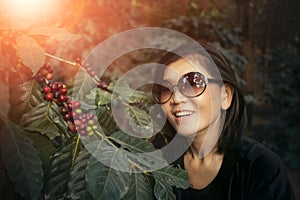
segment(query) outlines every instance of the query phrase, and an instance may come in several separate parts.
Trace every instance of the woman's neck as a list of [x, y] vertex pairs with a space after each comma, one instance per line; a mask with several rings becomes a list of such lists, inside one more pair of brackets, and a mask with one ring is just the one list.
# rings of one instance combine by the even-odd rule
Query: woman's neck
[[203, 135], [196, 135], [193, 140], [189, 148], [189, 152], [190, 152], [192, 156], [196, 156], [200, 158], [203, 158], [211, 154], [214, 154], [218, 152], [217, 144], [219, 137], [219, 135], [215, 134], [216, 135], [211, 135], [207, 136]]
[[205, 157], [200, 158], [194, 149], [190, 151], [186, 152], [185, 156], [184, 157], [184, 166], [187, 171], [189, 179], [191, 186], [192, 187], [196, 189], [203, 189], [213, 181], [217, 175], [221, 167], [223, 161], [224, 155], [225, 154], [220, 154], [218, 153], [216, 148], [213, 149], [213, 150], [208, 153]]
[[196, 133], [192, 139], [191, 137], [192, 141], [190, 147], [190, 151], [193, 156], [197, 156], [201, 158], [205, 157], [211, 153], [216, 153], [218, 152], [217, 145], [221, 132], [220, 125], [220, 120], [217, 120], [210, 124], [210, 126], [200, 132]]
[[193, 155], [191, 156], [199, 156], [200, 151], [203, 143], [204, 143], [205, 137], [205, 136], [200, 135], [196, 135], [194, 139], [193, 140], [193, 141], [190, 146], [190, 150], [189, 148], [191, 154]]
[[[218, 150], [216, 145], [211, 148], [207, 149], [204, 149], [202, 143], [197, 140], [195, 142], [195, 139], [191, 145], [190, 144], [189, 151], [192, 157], [199, 157], [200, 159], [204, 159], [213, 155], [218, 154]], [[201, 141], [203, 141], [202, 139]]]

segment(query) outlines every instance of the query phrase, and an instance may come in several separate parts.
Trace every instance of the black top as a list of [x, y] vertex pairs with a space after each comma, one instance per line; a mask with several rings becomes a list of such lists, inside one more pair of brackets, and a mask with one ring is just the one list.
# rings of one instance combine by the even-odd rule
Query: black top
[[[229, 150], [225, 152], [224, 159], [219, 172], [213, 181], [206, 187], [202, 189], [197, 189], [189, 188], [185, 190], [174, 188], [174, 192], [178, 200], [225, 200], [229, 199], [246, 200], [288, 200], [295, 199], [292, 187], [288, 178], [286, 170], [282, 161], [276, 154], [265, 147], [261, 144], [249, 138], [243, 138], [240, 147], [236, 148], [236, 150]], [[174, 164], [179, 165], [184, 169], [183, 155]]]

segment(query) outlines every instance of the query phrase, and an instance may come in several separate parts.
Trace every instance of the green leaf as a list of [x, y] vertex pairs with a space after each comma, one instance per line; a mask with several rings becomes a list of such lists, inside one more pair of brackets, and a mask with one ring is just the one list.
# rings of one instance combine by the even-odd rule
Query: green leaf
[[43, 163], [44, 167], [48, 167], [50, 164], [50, 156], [54, 154], [57, 150], [53, 145], [51, 141], [44, 135], [42, 135], [39, 133], [31, 133], [27, 135], [33, 142], [35, 148], [39, 151], [40, 157]]
[[70, 33], [66, 29], [62, 28], [52, 27], [37, 27], [30, 30], [29, 35], [40, 35], [47, 36], [51, 38], [61, 42], [62, 41], [70, 40], [74, 39], [78, 37], [78, 35]]
[[91, 77], [85, 72], [79, 71], [76, 75], [72, 92], [72, 97], [78, 100], [85, 102], [86, 98], [86, 96], [90, 90], [91, 91], [94, 87], [95, 89], [96, 85], [93, 81]]
[[137, 107], [138, 106], [127, 106], [126, 109], [127, 116], [129, 117], [129, 123], [137, 135], [138, 136], [146, 138], [149, 138], [153, 136], [154, 132], [154, 124], [153, 124], [149, 113], [146, 111]]
[[123, 147], [128, 149], [132, 152], [140, 152], [138, 153], [145, 152], [150, 152], [158, 150], [152, 145], [154, 144], [151, 143], [146, 141], [145, 139], [141, 138], [134, 137], [121, 131], [115, 131], [111, 136], [112, 139]]
[[114, 82], [113, 81], [110, 85], [109, 83], [108, 89], [109, 89], [119, 96], [120, 96], [123, 101], [131, 103], [142, 102], [145, 104], [149, 105], [153, 103], [151, 96], [149, 96], [149, 94], [141, 90], [134, 90], [129, 86], [127, 82], [124, 81], [116, 83]]
[[153, 104], [153, 102], [152, 97], [148, 96], [150, 95], [142, 91], [136, 90], [135, 90], [132, 95], [130, 99], [131, 104], [132, 103], [137, 102], [141, 102], [146, 105], [148, 106]]
[[109, 105], [112, 99], [112, 95], [108, 92], [104, 90], [97, 88], [93, 88], [86, 96], [85, 103], [89, 105], [100, 106], [104, 106]]
[[34, 148], [31, 140], [26, 136], [26, 132], [14, 123], [10, 122], [6, 122], [2, 127], [0, 135], [0, 140], [2, 157], [6, 167], [10, 179], [13, 183], [16, 190], [20, 195], [26, 199], [34, 200], [35, 199], [39, 199], [43, 185], [43, 174], [42, 163], [39, 156], [39, 152]]
[[10, 117], [13, 121], [17, 121], [21, 116], [31, 110], [42, 102], [44, 101], [43, 94], [42, 94], [40, 85], [34, 80], [30, 80], [30, 81], [25, 82], [14, 88], [10, 94], [10, 102], [12, 108], [14, 108], [10, 110]]
[[145, 139], [139, 138], [134, 137], [121, 131], [118, 131], [114, 133], [109, 138], [120, 145], [120, 148], [130, 151], [126, 153], [126, 159], [127, 157], [130, 161], [130, 162], [135, 164], [135, 165], [139, 167], [131, 170], [140, 171], [151, 171], [155, 170], [160, 169], [168, 165], [167, 161], [164, 158], [161, 151], [155, 148], [152, 144], [152, 143], [146, 141]]
[[68, 184], [68, 189], [69, 193], [68, 197], [73, 200], [80, 200], [87, 199], [85, 198], [89, 195], [88, 193], [86, 181], [86, 177], [87, 167], [88, 161], [91, 156], [91, 154], [85, 149], [84, 149], [79, 152], [78, 156], [75, 161], [73, 168], [70, 174], [70, 180]]
[[128, 173], [119, 171], [107, 166], [103, 164], [93, 157], [90, 158], [87, 174], [87, 183], [88, 189], [95, 199], [100, 200], [108, 200], [106, 199], [114, 200], [118, 200], [124, 197], [128, 191], [131, 177]]
[[108, 92], [104, 90], [100, 89], [97, 89], [96, 104], [96, 105], [100, 106], [101, 105], [105, 105], [110, 103], [112, 99], [112, 95]]
[[67, 194], [68, 184], [69, 179], [70, 177], [70, 173], [72, 165], [73, 151], [75, 147], [75, 141], [73, 138], [65, 145], [67, 146], [62, 146], [51, 158], [51, 165], [46, 169], [45, 178], [45, 198], [48, 199], [57, 199], [61, 198]]
[[176, 199], [176, 198], [173, 192], [172, 187], [182, 188], [185, 189], [189, 187], [187, 172], [182, 169], [178, 168], [175, 168], [171, 166], [169, 166], [162, 169], [155, 171], [152, 172], [154, 179], [155, 177], [154, 193], [157, 199]]
[[131, 176], [126, 172], [129, 172], [132, 166], [127, 157], [128, 152], [127, 151], [117, 147], [106, 138], [103, 138], [103, 140], [94, 140], [86, 144], [86, 148], [90, 151], [92, 155], [87, 174], [88, 188], [89, 192], [93, 195], [95, 199], [120, 199], [124, 197], [128, 190], [129, 185]]
[[96, 111], [99, 124], [100, 124], [101, 128], [104, 132], [106, 135], [110, 135], [112, 133], [117, 130], [117, 125], [113, 118], [112, 113], [109, 106], [98, 106]]
[[27, 113], [22, 116], [21, 121], [21, 125], [26, 128], [25, 129], [29, 131], [38, 132], [42, 134], [44, 134], [51, 140], [58, 136], [62, 136], [67, 135], [68, 131], [68, 126], [67, 124], [58, 110], [59, 110], [58, 106], [54, 103], [50, 102], [43, 102], [37, 106]]
[[158, 179], [164, 182], [164, 185], [175, 186], [173, 187], [181, 188], [185, 189], [189, 187], [189, 185], [188, 176], [186, 171], [180, 168], [176, 168], [171, 166], [168, 166], [166, 167], [156, 171], [153, 171], [153, 174], [154, 178]]
[[85, 146], [93, 156], [94, 157], [99, 161], [105, 164], [106, 165], [122, 171], [129, 171], [131, 167], [131, 164], [128, 159], [128, 151], [125, 150], [114, 145], [111, 141], [106, 138], [105, 139], [99, 140], [95, 139], [92, 141], [86, 143]]
[[131, 176], [131, 182], [129, 185], [129, 189], [126, 195], [123, 199], [126, 200], [151, 200], [155, 199], [153, 191], [153, 185], [149, 178], [149, 177], [142, 173], [133, 173]]
[[113, 82], [110, 85], [109, 83], [108, 89], [112, 91], [117, 95], [121, 97], [123, 101], [128, 102], [129, 102], [131, 97], [134, 92], [134, 90], [132, 90], [128, 84], [129, 83], [123, 82], [118, 82], [117, 84]]
[[155, 178], [154, 192], [156, 199], [163, 200], [175, 200], [176, 198], [175, 194], [173, 192], [172, 187], [171, 187], [168, 185], [164, 185], [164, 182], [160, 181], [162, 180], [156, 179]]
[[96, 97], [97, 99], [97, 89], [99, 88], [95, 88], [91, 90], [86, 96], [86, 98], [85, 103], [89, 105], [97, 105], [96, 101], [97, 103]]
[[31, 68], [31, 69], [34, 74], [38, 71], [40, 67], [42, 67], [45, 62], [46, 56], [45, 57], [45, 52], [39, 44], [32, 38], [28, 36], [24, 35], [19, 37], [16, 40], [16, 49], [18, 54], [21, 59], [22, 63]]

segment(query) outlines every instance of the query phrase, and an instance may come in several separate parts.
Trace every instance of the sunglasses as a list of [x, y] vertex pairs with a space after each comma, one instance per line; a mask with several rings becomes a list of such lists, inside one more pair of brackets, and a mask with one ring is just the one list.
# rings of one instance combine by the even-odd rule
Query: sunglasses
[[177, 85], [171, 85], [170, 83], [162, 85], [160, 84], [153, 84], [153, 87], [152, 92], [154, 100], [159, 104], [163, 104], [169, 101], [174, 93], [174, 87], [177, 87], [181, 94], [191, 98], [199, 96], [204, 92], [206, 88], [208, 83], [212, 82], [221, 84], [222, 80], [208, 78], [199, 72], [190, 72], [188, 73], [183, 75], [178, 81]]

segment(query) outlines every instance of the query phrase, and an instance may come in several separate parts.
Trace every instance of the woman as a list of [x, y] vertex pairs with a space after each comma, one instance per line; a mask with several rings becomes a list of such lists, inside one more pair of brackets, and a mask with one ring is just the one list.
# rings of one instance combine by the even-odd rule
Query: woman
[[187, 171], [190, 187], [186, 190], [174, 188], [177, 199], [185, 199], [189, 200], [196, 199], [236, 199], [240, 200], [253, 199], [282, 199], [286, 200], [294, 199], [293, 189], [288, 179], [286, 170], [282, 161], [276, 154], [254, 140], [241, 136], [245, 125], [245, 104], [234, 74], [229, 62], [219, 50], [209, 44], [201, 44], [200, 46], [191, 48], [183, 47], [176, 51], [178, 53], [168, 53], [161, 61], [162, 67], [158, 68], [156, 75], [157, 80], [153, 87], [153, 96], [167, 118], [168, 123], [173, 127], [172, 133], [182, 137], [189, 141], [189, 145], [186, 151], [173, 164], [181, 167]]

